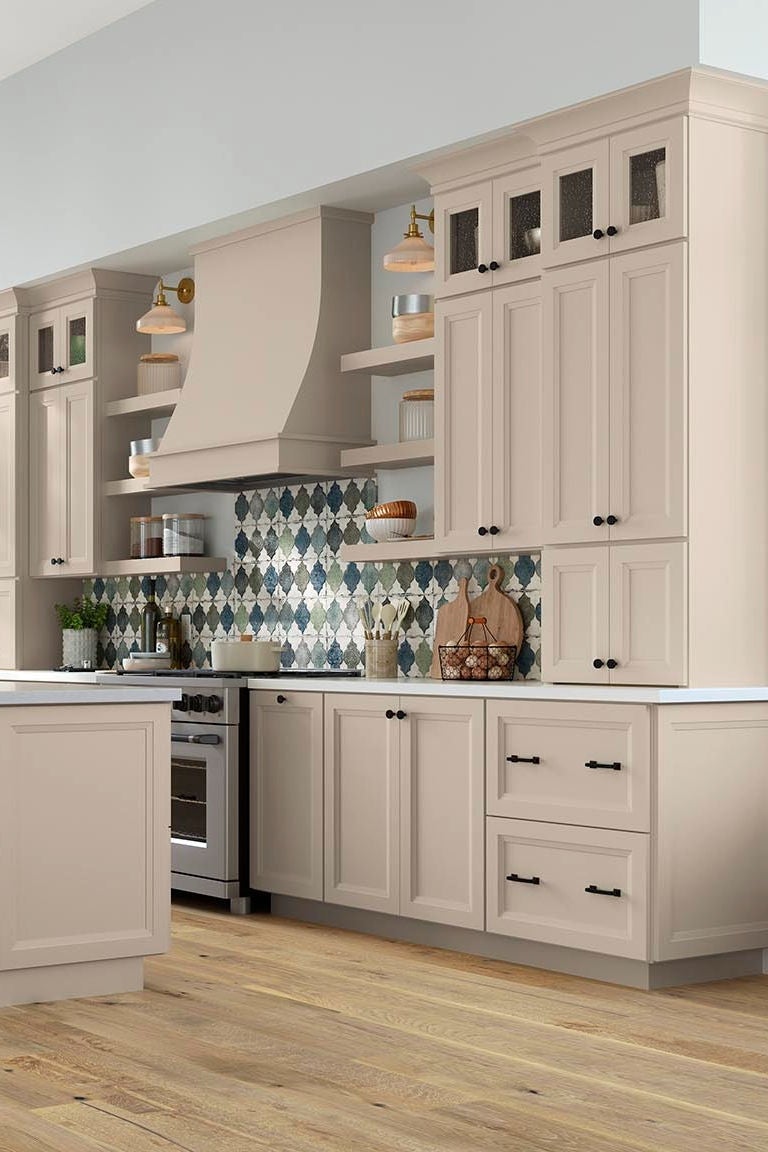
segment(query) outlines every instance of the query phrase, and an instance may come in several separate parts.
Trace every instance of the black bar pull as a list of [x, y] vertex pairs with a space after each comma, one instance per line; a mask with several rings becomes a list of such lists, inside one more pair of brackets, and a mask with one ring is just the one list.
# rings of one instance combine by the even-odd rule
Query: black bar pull
[[591, 894], [599, 894], [617, 898], [622, 896], [622, 891], [620, 888], [606, 889], [601, 888], [593, 884], [585, 887], [585, 892]]
[[540, 879], [538, 876], [524, 877], [514, 873], [512, 873], [505, 877], [507, 881], [533, 885], [540, 885]]
[[529, 763], [537, 765], [541, 763], [539, 756], [527, 757], [523, 757], [513, 754], [505, 758], [509, 763]]
[[609, 763], [599, 762], [595, 760], [592, 760], [585, 762], [585, 767], [592, 769], [606, 769], [616, 771], [620, 771], [622, 767], [621, 762], [611, 762]]

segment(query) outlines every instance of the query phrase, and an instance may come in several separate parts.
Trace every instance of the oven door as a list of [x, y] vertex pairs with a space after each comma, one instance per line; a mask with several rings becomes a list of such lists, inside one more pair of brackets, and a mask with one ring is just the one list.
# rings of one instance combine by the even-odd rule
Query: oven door
[[209, 726], [174, 721], [172, 725], [171, 792], [171, 820], [172, 872], [224, 881], [238, 880], [238, 835], [237, 728]]

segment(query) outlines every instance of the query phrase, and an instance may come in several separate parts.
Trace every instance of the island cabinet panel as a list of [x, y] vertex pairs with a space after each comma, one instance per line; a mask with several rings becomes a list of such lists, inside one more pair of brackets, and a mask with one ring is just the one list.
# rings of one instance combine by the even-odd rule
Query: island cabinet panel
[[508, 701], [488, 700], [486, 704], [487, 740], [487, 811], [490, 815], [643, 832], [650, 832], [651, 732], [649, 708], [639, 705]]
[[0, 971], [147, 955], [166, 951], [170, 943], [170, 718], [168, 705], [123, 705], [10, 707], [1, 709], [0, 781]]
[[768, 704], [715, 704], [668, 706], [659, 709], [658, 832], [655, 847], [655, 906], [654, 960], [665, 960], [768, 947], [768, 838], [765, 825], [768, 808]]
[[251, 693], [251, 755], [250, 766], [251, 844], [250, 884], [253, 888], [274, 893], [323, 900], [323, 698], [317, 693], [256, 691]]

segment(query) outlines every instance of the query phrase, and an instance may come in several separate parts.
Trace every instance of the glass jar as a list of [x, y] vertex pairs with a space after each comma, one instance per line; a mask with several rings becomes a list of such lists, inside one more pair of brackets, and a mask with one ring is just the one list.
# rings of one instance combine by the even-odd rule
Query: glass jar
[[206, 518], [203, 514], [186, 513], [172, 514], [168, 513], [162, 515], [163, 527], [163, 555], [168, 556], [196, 556], [205, 554], [204, 522]]
[[434, 389], [419, 389], [405, 392], [399, 406], [399, 439], [400, 443], [432, 439], [434, 435]]
[[163, 557], [163, 516], [146, 516], [144, 517], [133, 517], [130, 521], [130, 559], [147, 559]]

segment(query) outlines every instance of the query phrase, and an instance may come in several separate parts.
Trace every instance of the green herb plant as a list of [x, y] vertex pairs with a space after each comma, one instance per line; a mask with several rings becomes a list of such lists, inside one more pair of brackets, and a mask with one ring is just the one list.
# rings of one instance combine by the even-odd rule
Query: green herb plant
[[108, 613], [108, 604], [96, 604], [92, 601], [76, 598], [71, 606], [64, 604], [55, 604], [55, 610], [62, 629], [82, 630], [87, 629], [94, 629], [99, 632], [105, 627]]

